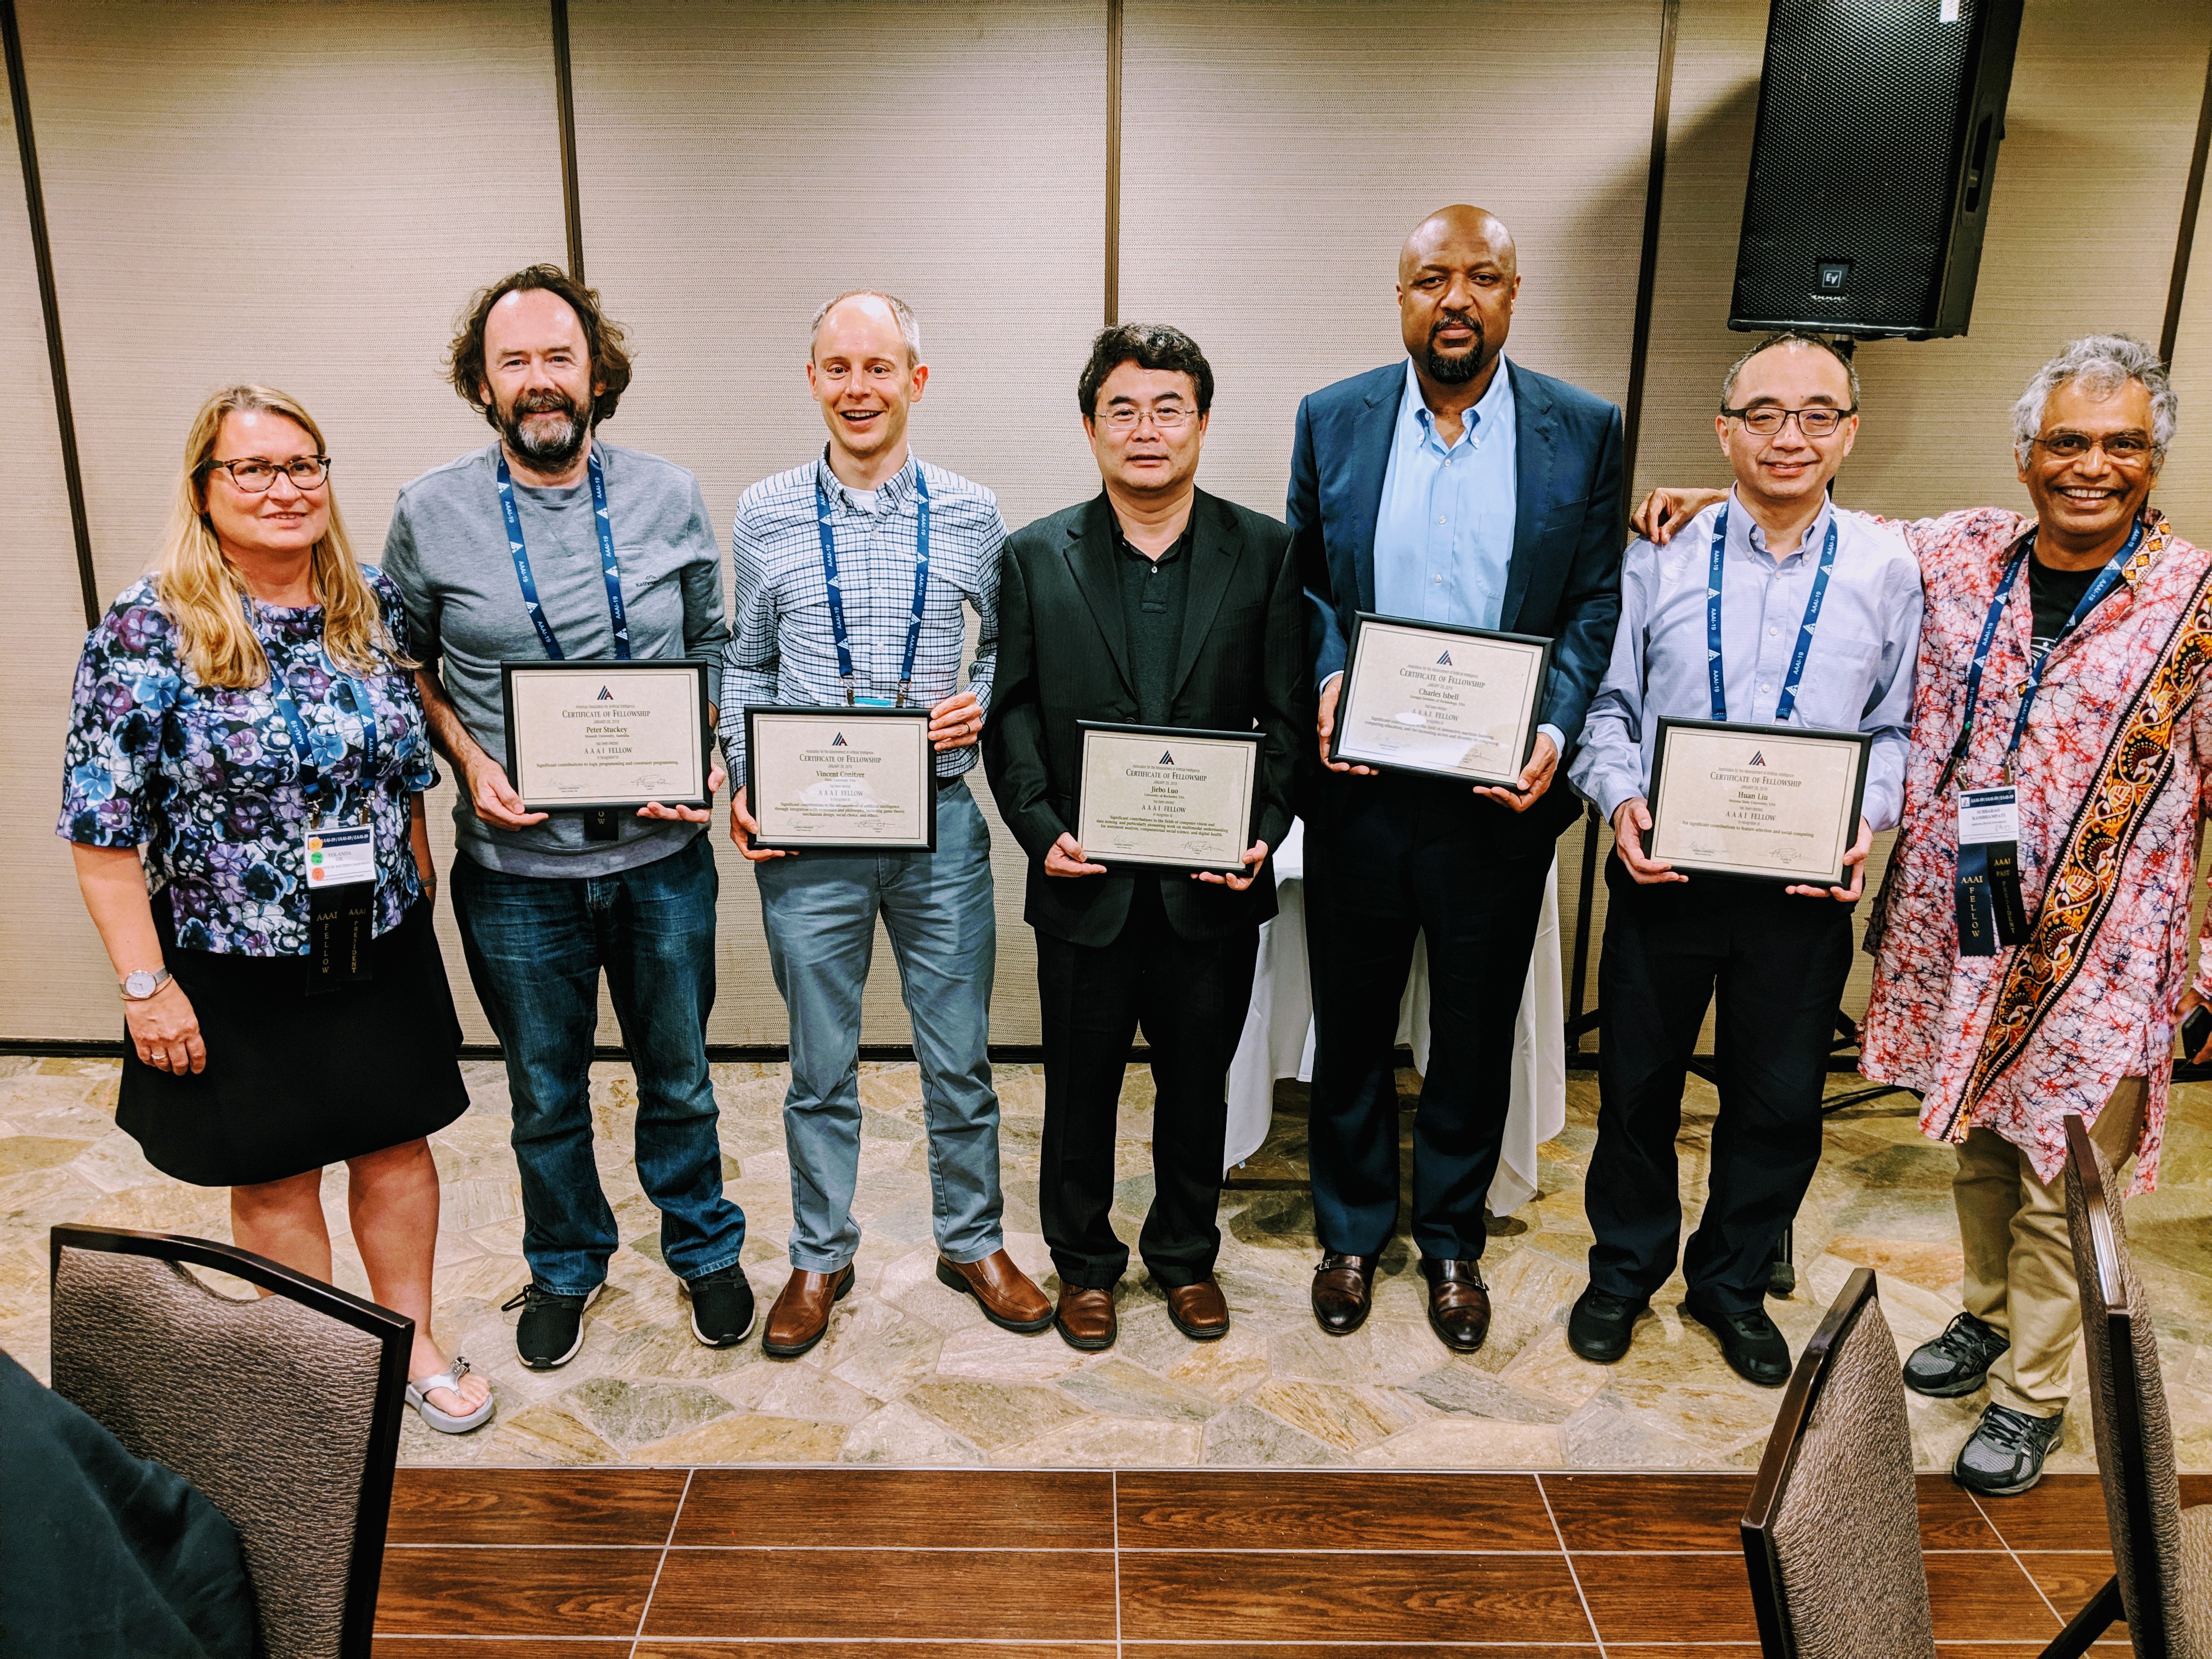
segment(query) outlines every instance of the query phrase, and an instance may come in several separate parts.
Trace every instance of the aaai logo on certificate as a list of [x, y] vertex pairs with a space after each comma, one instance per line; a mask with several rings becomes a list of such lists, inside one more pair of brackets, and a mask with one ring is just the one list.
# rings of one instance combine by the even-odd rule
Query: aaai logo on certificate
[[1171, 752], [1164, 750], [1158, 764], [1165, 766], [1172, 766], [1174, 763]]
[[610, 690], [604, 684], [595, 701], [609, 701], [613, 700]]
[[1449, 666], [1453, 665], [1450, 653], [1447, 648], [1437, 659], [1437, 665]]
[[841, 732], [833, 736], [831, 746], [848, 746], [848, 742]]
[[1763, 751], [1755, 750], [1747, 764], [1752, 767], [1765, 767], [1767, 763], [1763, 757]]

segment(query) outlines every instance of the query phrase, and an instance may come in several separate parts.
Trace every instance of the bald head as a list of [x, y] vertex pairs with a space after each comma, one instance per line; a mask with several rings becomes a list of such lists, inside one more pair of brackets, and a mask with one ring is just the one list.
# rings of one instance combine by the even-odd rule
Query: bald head
[[1520, 281], [1514, 240], [1502, 222], [1485, 209], [1462, 204], [1446, 207], [1426, 217], [1408, 236], [1401, 252], [1397, 289], [1402, 337], [1427, 392], [1449, 403], [1468, 405], [1486, 389], [1506, 339]]
[[1399, 283], [1406, 286], [1412, 273], [1447, 249], [1480, 247], [1510, 276], [1517, 274], [1517, 251], [1510, 233], [1501, 220], [1485, 208], [1456, 204], [1437, 210], [1415, 227], [1401, 247], [1399, 270]]

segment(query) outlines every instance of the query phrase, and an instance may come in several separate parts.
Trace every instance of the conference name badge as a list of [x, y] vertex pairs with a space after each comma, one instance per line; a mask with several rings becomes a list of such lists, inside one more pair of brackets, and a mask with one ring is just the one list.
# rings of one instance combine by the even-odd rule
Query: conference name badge
[[374, 831], [370, 824], [312, 829], [303, 836], [302, 863], [311, 893], [375, 880]]
[[2019, 945], [2028, 932], [2019, 873], [2020, 819], [2015, 787], [2004, 787], [1982, 790], [1961, 790], [1958, 798], [1958, 851], [1954, 897], [1960, 956], [1993, 956], [1999, 948]]

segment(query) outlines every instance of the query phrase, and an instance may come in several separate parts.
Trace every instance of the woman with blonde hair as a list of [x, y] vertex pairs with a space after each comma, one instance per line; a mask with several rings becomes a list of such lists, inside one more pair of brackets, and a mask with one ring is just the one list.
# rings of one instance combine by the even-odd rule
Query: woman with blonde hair
[[354, 561], [332, 494], [322, 433], [298, 402], [269, 387], [240, 386], [212, 395], [193, 421], [167, 540], [154, 570], [122, 593], [88, 637], [76, 678], [61, 819], [88, 908], [120, 979], [128, 1037], [117, 1121], [162, 1171], [193, 1184], [228, 1187], [236, 1243], [328, 1281], [332, 1252], [319, 1190], [325, 1165], [346, 1163], [351, 1228], [377, 1301], [416, 1322], [408, 1397], [427, 1425], [453, 1433], [478, 1426], [494, 1409], [488, 1386], [458, 1354], [448, 1365], [431, 1335], [431, 1282], [439, 1206], [438, 1173], [424, 1138], [465, 1110], [458, 1022], [432, 923], [433, 874], [422, 795], [437, 779], [405, 643], [402, 602], [386, 578]]

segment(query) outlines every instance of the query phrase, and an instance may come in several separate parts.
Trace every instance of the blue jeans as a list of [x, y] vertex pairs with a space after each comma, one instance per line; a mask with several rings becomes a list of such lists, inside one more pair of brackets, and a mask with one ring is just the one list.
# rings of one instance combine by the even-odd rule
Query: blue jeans
[[789, 1014], [793, 1077], [784, 1106], [794, 1212], [789, 1255], [795, 1267], [824, 1273], [840, 1269], [854, 1256], [861, 1234], [850, 1212], [858, 1176], [861, 1120], [857, 1072], [862, 998], [879, 913], [894, 946], [922, 1080], [935, 1237], [942, 1253], [956, 1263], [976, 1261], [1002, 1248], [998, 1109], [987, 1053], [988, 1012], [995, 960], [995, 925], [988, 826], [964, 781], [939, 790], [937, 850], [879, 854], [806, 854], [756, 865], [773, 974]]
[[453, 866], [452, 890], [471, 981], [505, 1051], [525, 1214], [524, 1250], [535, 1283], [560, 1295], [580, 1296], [599, 1286], [621, 1241], [595, 1167], [588, 1077], [597, 1031], [599, 976], [603, 968], [638, 1085], [634, 1158], [641, 1186], [661, 1212], [661, 1256], [672, 1271], [689, 1281], [738, 1262], [745, 1231], [743, 1212], [724, 1195], [715, 1105], [702, 1036], [714, 993], [714, 921], [718, 878], [708, 836], [702, 833], [677, 854], [609, 876], [574, 879], [520, 877], [493, 871], [460, 854]]

